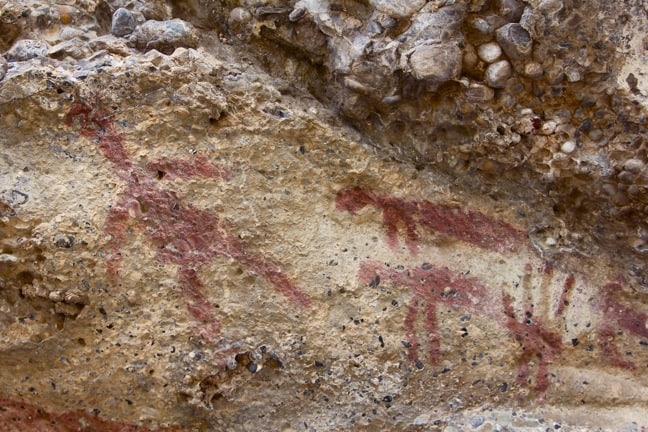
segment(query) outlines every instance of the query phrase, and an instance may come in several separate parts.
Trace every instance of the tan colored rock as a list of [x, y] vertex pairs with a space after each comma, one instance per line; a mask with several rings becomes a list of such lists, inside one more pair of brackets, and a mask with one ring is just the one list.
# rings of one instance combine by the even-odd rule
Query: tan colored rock
[[[20, 40], [46, 40], [50, 56], [8, 62], [0, 94], [0, 430], [409, 430], [602, 430], [646, 428], [648, 342], [645, 267], [646, 243], [646, 143], [640, 69], [634, 69], [636, 94], [626, 81], [636, 53], [618, 54], [612, 40], [642, 22], [643, 14], [628, 14], [628, 20], [578, 20], [593, 7], [599, 17], [621, 16], [624, 4], [575, 3], [565, 10], [550, 3], [529, 2], [520, 20], [546, 32], [524, 61], [511, 60], [507, 77], [496, 90], [483, 83], [489, 71], [473, 50], [494, 36], [472, 31], [469, 23], [493, 13], [512, 14], [518, 2], [458, 2], [450, 7], [432, 2], [395, 21], [367, 2], [282, 4], [129, 2], [134, 14], [163, 23], [136, 43], [109, 34], [113, 3], [76, 2], [64, 21], [53, 3], [8, 4], [0, 18], [0, 42], [6, 51]], [[249, 10], [249, 38], [234, 38], [226, 24], [236, 6]], [[188, 39], [165, 39], [171, 16], [181, 18]], [[597, 57], [557, 44], [578, 38], [596, 45]], [[547, 74], [525, 75], [529, 63], [536, 62]], [[570, 80], [571, 67], [588, 79]], [[561, 69], [561, 80], [548, 72]]]
[[460, 49], [453, 45], [425, 45], [416, 48], [409, 58], [409, 61], [413, 76], [418, 79], [431, 82], [435, 84], [440, 84], [458, 78], [461, 72], [462, 58], [462, 54]]

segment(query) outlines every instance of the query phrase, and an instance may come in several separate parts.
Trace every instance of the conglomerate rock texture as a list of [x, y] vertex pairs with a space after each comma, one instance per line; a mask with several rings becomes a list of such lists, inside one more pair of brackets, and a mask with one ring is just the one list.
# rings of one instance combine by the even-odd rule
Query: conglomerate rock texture
[[646, 125], [648, 11], [642, 2], [593, 0], [321, 1], [3, 0], [0, 9], [0, 431], [419, 430], [645, 430], [648, 426], [648, 149]]

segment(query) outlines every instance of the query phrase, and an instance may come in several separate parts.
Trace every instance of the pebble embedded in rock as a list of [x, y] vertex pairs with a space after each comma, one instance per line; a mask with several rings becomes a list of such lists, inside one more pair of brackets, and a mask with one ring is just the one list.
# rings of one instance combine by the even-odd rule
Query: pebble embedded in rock
[[530, 78], [540, 78], [543, 74], [543, 68], [541, 64], [536, 62], [530, 62], [525, 65], [524, 70], [524, 74]]
[[420, 80], [428, 81], [435, 84], [440, 84], [458, 78], [460, 74], [463, 58], [461, 50], [457, 46], [448, 44], [441, 44], [437, 45], [425, 45], [417, 47], [411, 55], [409, 60], [413, 76]]
[[474, 102], [486, 102], [493, 99], [494, 95], [494, 90], [491, 88], [482, 84], [471, 84], [466, 93], [467, 101]]
[[487, 84], [491, 87], [496, 88], [503, 88], [505, 85], [507, 79], [511, 76], [512, 72], [512, 68], [510, 64], [507, 60], [502, 60], [492, 64], [486, 69], [485, 74], [485, 80]]
[[501, 47], [508, 57], [514, 60], [526, 57], [530, 55], [533, 47], [533, 41], [527, 30], [524, 29], [520, 24], [512, 23], [501, 27], [496, 32], [496, 38]]
[[247, 9], [240, 7], [236, 7], [230, 12], [229, 19], [230, 24], [233, 23], [246, 23], [251, 21], [252, 17], [251, 13]]
[[10, 62], [21, 61], [26, 61], [35, 58], [39, 58], [46, 57], [49, 47], [45, 41], [39, 40], [24, 39], [16, 42], [6, 54], [6, 60]]
[[292, 22], [296, 22], [303, 18], [306, 14], [307, 11], [305, 7], [295, 7], [295, 9], [293, 9], [289, 15], [289, 21]]
[[599, 129], [594, 129], [588, 133], [588, 137], [593, 141], [596, 142], [600, 141], [603, 137], [603, 132]]
[[228, 19], [228, 23], [230, 32], [238, 38], [241, 39], [245, 39], [249, 31], [247, 28], [249, 23], [252, 19], [252, 15], [247, 9], [240, 7], [235, 7], [230, 13]]
[[485, 420], [483, 416], [475, 416], [470, 419], [470, 424], [472, 428], [477, 428], [483, 424]]
[[475, 17], [470, 22], [472, 28], [484, 36], [492, 35], [494, 31], [492, 24], [482, 17]]
[[501, 47], [497, 43], [493, 42], [489, 42], [481, 45], [478, 49], [478, 54], [480, 59], [487, 63], [492, 63], [499, 59], [502, 53]]
[[644, 168], [645, 164], [641, 160], [637, 159], [629, 159], [625, 161], [623, 166], [625, 170], [626, 170], [632, 173], [638, 173]]
[[561, 145], [561, 152], [568, 154], [572, 153], [576, 148], [576, 144], [574, 141], [568, 140]]
[[76, 59], [82, 59], [87, 57], [91, 54], [87, 43], [78, 38], [75, 38], [62, 42], [52, 47], [48, 52], [48, 56], [52, 58], [61, 59], [68, 57]]
[[567, 67], [564, 72], [566, 77], [569, 82], [577, 82], [581, 80], [582, 78], [581, 72], [577, 69], [572, 67]]
[[192, 48], [196, 47], [198, 40], [198, 34], [195, 28], [191, 24], [177, 18], [172, 20], [162, 21], [149, 20], [137, 27], [130, 38], [130, 44], [134, 45], [138, 49], [147, 51], [155, 49], [165, 54], [171, 54], [176, 48], [181, 47]]
[[121, 37], [130, 34], [135, 30], [136, 26], [136, 21], [134, 15], [127, 9], [123, 8], [119, 8], [113, 13], [112, 18], [111, 33], [115, 36]]

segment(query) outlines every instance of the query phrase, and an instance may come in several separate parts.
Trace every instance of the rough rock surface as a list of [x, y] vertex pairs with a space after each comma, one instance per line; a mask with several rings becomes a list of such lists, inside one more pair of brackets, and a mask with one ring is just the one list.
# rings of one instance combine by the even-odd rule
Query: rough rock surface
[[0, 431], [403, 430], [642, 430], [648, 427], [648, 181], [646, 129], [646, 10], [637, 2], [535, 0], [393, 1], [219, 1], [24, 0], [0, 5]]

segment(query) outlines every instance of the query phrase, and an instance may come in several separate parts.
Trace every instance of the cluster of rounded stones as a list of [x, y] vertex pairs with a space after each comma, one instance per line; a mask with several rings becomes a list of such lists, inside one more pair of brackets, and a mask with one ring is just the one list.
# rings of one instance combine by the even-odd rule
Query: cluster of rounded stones
[[[498, 0], [496, 10], [497, 14], [482, 16], [474, 16], [469, 20], [470, 38], [477, 46], [470, 43], [466, 45], [462, 66], [464, 71], [470, 75], [476, 77], [483, 76], [483, 82], [492, 89], [504, 88], [508, 79], [513, 75], [514, 67], [513, 62], [525, 59], [531, 55], [533, 48], [533, 39], [527, 28], [525, 17], [529, 16], [531, 11], [517, 0]], [[535, 62], [529, 62], [524, 65], [524, 73], [530, 76], [542, 77], [542, 66]], [[491, 99], [494, 95], [493, 91], [483, 90], [479, 92], [473, 91], [475, 101], [485, 101]]]
[[14, 67], [13, 63], [29, 61], [33, 59], [50, 58], [61, 60], [68, 58], [76, 60], [88, 58], [101, 46], [111, 43], [106, 37], [139, 50], [146, 51], [155, 49], [165, 54], [170, 54], [178, 47], [193, 48], [197, 46], [199, 38], [198, 32], [192, 24], [177, 18], [171, 19], [167, 14], [140, 10], [148, 7], [144, 2], [135, 1], [130, 4], [135, 5], [133, 10], [121, 7], [114, 10], [105, 2], [100, 3], [94, 12], [97, 21], [101, 22], [102, 7], [106, 9], [105, 13], [109, 14], [107, 28], [94, 24], [77, 28], [73, 25], [87, 20], [86, 11], [72, 7], [44, 8], [34, 8], [20, 15], [16, 22], [11, 22], [12, 13], [7, 12], [4, 22], [5, 28], [24, 27], [29, 28], [29, 25], [48, 26], [54, 28], [59, 24], [63, 24], [58, 33], [58, 39], [47, 39], [14, 38], [9, 35], [0, 35], [0, 42], [8, 48], [0, 58], [0, 80], [4, 79], [7, 73]]

